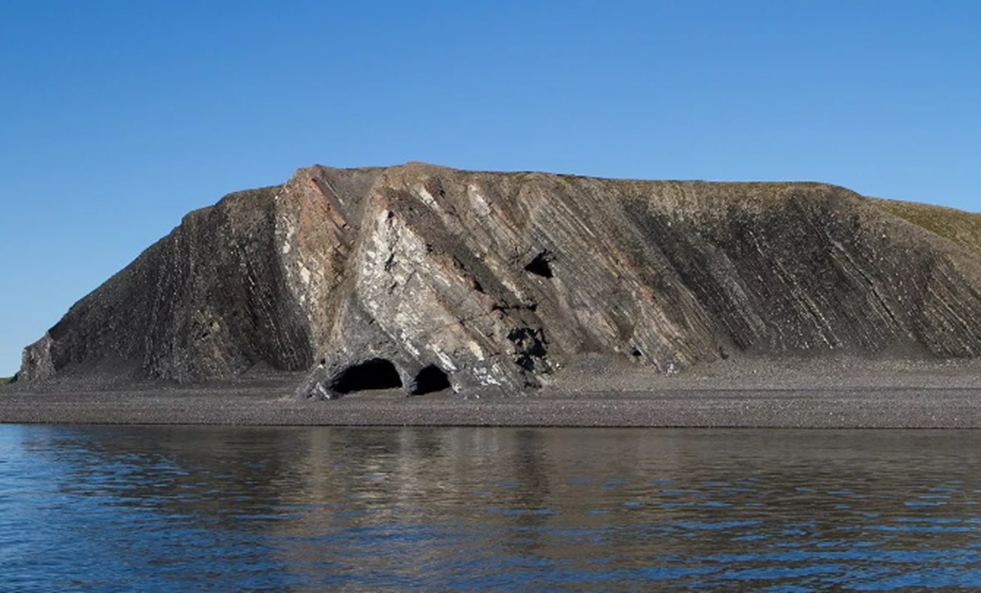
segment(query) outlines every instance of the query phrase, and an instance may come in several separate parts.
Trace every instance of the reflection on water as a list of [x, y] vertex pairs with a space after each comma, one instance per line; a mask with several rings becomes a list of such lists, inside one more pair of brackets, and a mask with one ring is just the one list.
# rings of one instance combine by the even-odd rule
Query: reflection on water
[[400, 429], [152, 427], [0, 427], [0, 584], [2, 588], [188, 590], [501, 590], [505, 589], [626, 590], [676, 587], [789, 591], [832, 588], [881, 589], [981, 585], [981, 445], [981, 432], [879, 431], [748, 431], [528, 429]]

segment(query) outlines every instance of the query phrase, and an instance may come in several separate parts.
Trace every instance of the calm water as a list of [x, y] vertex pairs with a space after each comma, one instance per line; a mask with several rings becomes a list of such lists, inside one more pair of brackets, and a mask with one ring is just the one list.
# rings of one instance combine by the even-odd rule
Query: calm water
[[924, 587], [981, 587], [981, 432], [807, 431], [685, 431], [537, 429], [431, 429], [52, 427], [0, 426], [0, 590], [177, 590], [607, 590], [694, 589], [798, 591], [821, 589], [883, 590]]

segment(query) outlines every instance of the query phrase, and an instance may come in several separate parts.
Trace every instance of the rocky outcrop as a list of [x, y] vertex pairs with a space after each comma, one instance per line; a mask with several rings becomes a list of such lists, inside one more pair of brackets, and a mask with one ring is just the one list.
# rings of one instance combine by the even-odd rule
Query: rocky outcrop
[[40, 341], [25, 349], [19, 380], [43, 378], [58, 374], [170, 378], [182, 382], [238, 374], [261, 362], [283, 370], [308, 368], [312, 359], [311, 340], [304, 310], [296, 298], [277, 256], [275, 197], [278, 187], [231, 194], [214, 207], [190, 213], [172, 233], [145, 251], [137, 260], [80, 301]]
[[[601, 355], [669, 374], [732, 355], [778, 356], [833, 353], [952, 357], [981, 356], [981, 259], [970, 243], [976, 220], [963, 213], [943, 215], [964, 222], [936, 229], [915, 221], [935, 207], [915, 206], [916, 216], [903, 214], [905, 205], [864, 198], [840, 187], [808, 183], [727, 183], [623, 181], [532, 173], [467, 172], [414, 163], [399, 167], [343, 170], [317, 166], [301, 170], [283, 186], [232, 194], [213, 207], [189, 214], [179, 227], [78, 304], [38, 342], [26, 349], [20, 379], [42, 379], [60, 376], [147, 376], [186, 382], [234, 376], [258, 365], [280, 370], [310, 370], [300, 393], [321, 398], [373, 388], [400, 388], [410, 393], [496, 389], [511, 394], [539, 387], [584, 356]], [[958, 237], [946, 237], [943, 228], [957, 228]]]

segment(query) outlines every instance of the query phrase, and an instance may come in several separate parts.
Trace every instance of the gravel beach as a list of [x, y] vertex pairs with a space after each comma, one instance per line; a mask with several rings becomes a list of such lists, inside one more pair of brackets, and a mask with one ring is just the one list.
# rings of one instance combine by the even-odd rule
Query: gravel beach
[[395, 391], [368, 391], [329, 401], [295, 399], [297, 375], [234, 381], [214, 385], [176, 386], [171, 384], [103, 385], [0, 385], [0, 423], [390, 426], [505, 426], [803, 428], [981, 428], [981, 366], [977, 361], [938, 362], [828, 360], [822, 359], [710, 366], [697, 373], [674, 376], [631, 373], [629, 369], [592, 369], [586, 363], [575, 373], [567, 373], [535, 395], [512, 396], [440, 393], [409, 398]]
[[843, 391], [791, 390], [753, 391], [731, 390], [668, 392], [644, 394], [599, 394], [558, 397], [482, 400], [427, 397], [407, 399], [359, 396], [324, 403], [272, 397], [218, 393], [206, 395], [139, 395], [118, 392], [69, 396], [6, 395], [0, 403], [0, 423], [113, 424], [311, 425], [340, 426], [558, 426], [581, 427], [728, 427], [765, 428], [981, 428], [981, 390], [913, 390], [868, 389]]

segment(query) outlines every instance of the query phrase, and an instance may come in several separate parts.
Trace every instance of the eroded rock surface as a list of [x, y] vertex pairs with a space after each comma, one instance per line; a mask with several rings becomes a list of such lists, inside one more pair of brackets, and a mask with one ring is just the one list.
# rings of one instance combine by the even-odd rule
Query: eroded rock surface
[[398, 167], [342, 170], [319, 166], [301, 170], [283, 186], [230, 194], [214, 207], [188, 214], [179, 227], [74, 307], [40, 340], [25, 350], [20, 380], [39, 380], [62, 376], [151, 377], [190, 382], [234, 376], [258, 365], [286, 371], [310, 370], [301, 395], [326, 398], [367, 389], [401, 389], [407, 393], [496, 390], [509, 395], [539, 388], [582, 357], [603, 355], [668, 374], [731, 356], [789, 356], [833, 354], [969, 357], [981, 356], [981, 263], [977, 216], [942, 210], [950, 225], [922, 224], [933, 207], [867, 199], [842, 188], [814, 183], [730, 183], [623, 181], [533, 173], [468, 172], [414, 163]]

